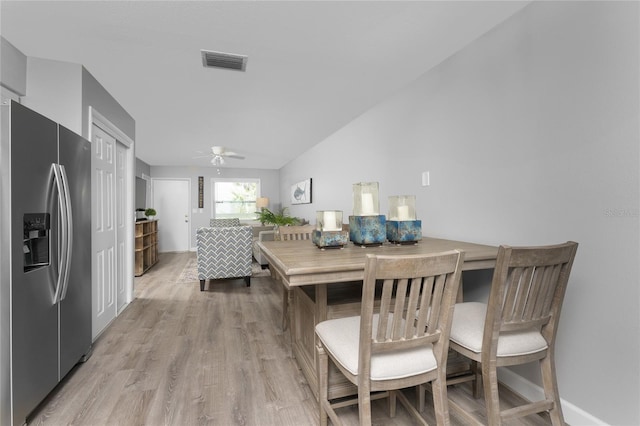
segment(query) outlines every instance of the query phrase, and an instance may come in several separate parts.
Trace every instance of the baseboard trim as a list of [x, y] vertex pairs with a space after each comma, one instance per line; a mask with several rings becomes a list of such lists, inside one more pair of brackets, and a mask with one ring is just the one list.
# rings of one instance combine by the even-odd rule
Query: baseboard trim
[[[543, 389], [539, 386], [517, 374], [507, 368], [500, 368], [498, 371], [498, 377], [499, 381], [527, 399], [535, 401], [544, 398], [544, 394]], [[608, 424], [575, 405], [561, 398], [562, 408], [565, 422], [569, 425], [577, 426], [582, 425], [595, 425], [608, 426]]]

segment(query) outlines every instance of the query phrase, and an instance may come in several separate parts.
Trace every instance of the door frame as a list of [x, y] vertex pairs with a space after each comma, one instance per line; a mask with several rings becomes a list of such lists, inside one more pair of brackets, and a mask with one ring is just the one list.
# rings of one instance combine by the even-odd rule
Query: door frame
[[187, 251], [191, 251], [191, 221], [192, 223], [191, 200], [192, 196], [191, 191], [191, 178], [183, 178], [161, 177], [151, 177], [151, 201], [153, 202], [155, 195], [155, 181], [183, 181], [187, 183], [187, 204], [186, 209], [188, 217], [187, 220], [188, 223], [186, 236], [187, 242]]
[[[92, 106], [89, 106], [88, 123], [88, 138], [91, 142], [93, 138], [93, 126], [94, 124], [113, 136], [120, 144], [126, 148], [125, 154], [127, 166], [125, 170], [124, 183], [125, 191], [123, 211], [130, 212], [129, 220], [125, 219], [124, 256], [124, 264], [120, 266], [116, 259], [116, 275], [121, 271], [124, 278], [126, 299], [122, 305], [123, 309], [133, 300], [134, 282], [134, 258], [135, 254], [134, 250], [135, 198], [135, 142], [114, 124]], [[92, 239], [94, 236], [95, 226], [92, 226]], [[92, 338], [95, 341], [100, 333]], [[116, 312], [116, 316], [120, 313], [121, 312]], [[92, 288], [96, 283], [92, 283]]]

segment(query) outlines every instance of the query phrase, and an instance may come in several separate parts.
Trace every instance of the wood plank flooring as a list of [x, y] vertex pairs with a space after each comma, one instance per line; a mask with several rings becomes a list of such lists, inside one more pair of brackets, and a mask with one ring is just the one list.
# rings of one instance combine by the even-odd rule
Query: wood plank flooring
[[[28, 425], [292, 425], [313, 425], [317, 423], [317, 404], [291, 353], [288, 334], [281, 331], [281, 285], [268, 277], [254, 277], [250, 287], [246, 287], [243, 280], [221, 280], [209, 285], [209, 290], [200, 293], [198, 282], [178, 282], [178, 278], [193, 253], [165, 253], [152, 269], [135, 280], [135, 299], [95, 342], [92, 356], [87, 362], [76, 367], [31, 416]], [[472, 398], [468, 384], [449, 387], [449, 397], [478, 419], [483, 420], [483, 401]], [[389, 418], [385, 399], [373, 403], [374, 425], [406, 425], [414, 423], [400, 404], [395, 418]], [[351, 407], [339, 410], [346, 425], [358, 424], [357, 407]], [[530, 416], [524, 421], [510, 423], [521, 425], [544, 425], [550, 422], [538, 416]], [[429, 393], [424, 418], [435, 425]], [[506, 407], [519, 399], [506, 390], [502, 395]], [[467, 421], [452, 411], [452, 425], [464, 425]]]

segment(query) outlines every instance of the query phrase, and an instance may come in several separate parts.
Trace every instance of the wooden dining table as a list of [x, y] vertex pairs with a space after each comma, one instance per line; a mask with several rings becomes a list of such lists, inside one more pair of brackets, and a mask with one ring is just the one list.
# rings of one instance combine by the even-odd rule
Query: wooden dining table
[[[289, 323], [292, 351], [313, 392], [317, 393], [316, 364], [316, 347], [315, 326], [323, 320], [360, 314], [360, 302], [365, 263], [367, 254], [396, 255], [427, 254], [456, 249], [465, 251], [464, 271], [494, 268], [497, 255], [498, 247], [489, 245], [435, 238], [424, 238], [415, 244], [403, 245], [385, 243], [380, 246], [363, 247], [349, 243], [342, 248], [320, 249], [309, 240], [287, 241], [261, 241], [259, 245], [273, 275], [285, 287], [285, 292], [291, 295], [290, 302]], [[330, 372], [329, 385], [329, 398], [336, 398], [357, 393], [356, 388], [339, 374]]]

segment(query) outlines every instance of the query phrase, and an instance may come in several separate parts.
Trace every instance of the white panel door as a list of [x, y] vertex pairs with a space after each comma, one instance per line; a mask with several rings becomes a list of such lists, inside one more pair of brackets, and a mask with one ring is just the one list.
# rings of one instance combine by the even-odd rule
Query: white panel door
[[92, 168], [93, 172], [92, 185], [92, 204], [94, 208], [92, 224], [94, 228], [94, 233], [92, 241], [92, 278], [93, 288], [92, 295], [93, 312], [92, 333], [94, 340], [100, 333], [116, 316], [116, 239], [115, 198], [116, 184], [115, 180], [116, 162], [116, 139], [93, 124], [92, 133]]
[[190, 180], [186, 179], [152, 179], [153, 197], [153, 206], [157, 213], [156, 219], [158, 219], [158, 248], [160, 252], [181, 252], [188, 251], [190, 247], [190, 226], [189, 222], [190, 198]]
[[116, 203], [115, 207], [116, 213], [116, 251], [117, 255], [116, 264], [116, 300], [117, 314], [127, 305], [127, 289], [125, 275], [125, 265], [126, 247], [125, 243], [127, 237], [126, 220], [132, 217], [126, 213], [127, 202], [125, 198], [127, 194], [126, 188], [127, 164], [127, 148], [119, 142], [117, 142], [116, 149]]

